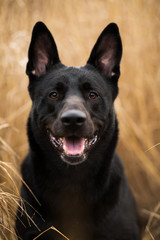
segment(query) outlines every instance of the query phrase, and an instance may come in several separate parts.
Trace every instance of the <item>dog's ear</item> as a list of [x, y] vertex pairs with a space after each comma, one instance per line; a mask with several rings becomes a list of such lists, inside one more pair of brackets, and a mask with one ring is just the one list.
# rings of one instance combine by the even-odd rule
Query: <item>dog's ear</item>
[[29, 59], [27, 65], [26, 72], [28, 76], [34, 75], [38, 77], [46, 73], [47, 70], [53, 65], [60, 62], [56, 45], [54, 40], [50, 32], [47, 28], [44, 23], [40, 22], [37, 22], [33, 29], [31, 41], [28, 53], [28, 57]]
[[111, 78], [116, 79], [118, 80], [120, 73], [120, 62], [122, 54], [122, 45], [118, 27], [115, 23], [111, 23], [105, 28], [99, 37], [95, 45], [92, 50], [91, 54], [87, 63], [92, 65], [98, 69], [103, 76]]

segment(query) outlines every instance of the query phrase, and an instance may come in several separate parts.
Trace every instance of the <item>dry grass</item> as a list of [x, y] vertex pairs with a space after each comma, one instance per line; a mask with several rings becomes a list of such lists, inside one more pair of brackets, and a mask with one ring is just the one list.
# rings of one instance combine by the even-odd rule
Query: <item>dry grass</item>
[[[160, 25], [160, 4], [159, 0], [133, 0], [129, 1], [103, 0], [83, 0], [79, 2], [75, 0], [39, 0], [35, 1], [27, 0], [0, 0], [0, 50], [1, 58], [0, 67], [1, 71], [0, 78], [0, 168], [0, 223], [2, 235], [4, 233], [2, 239], [5, 239], [6, 229], [9, 225], [9, 232], [13, 231], [13, 221], [18, 193], [16, 191], [17, 182], [14, 171], [3, 164], [9, 163], [18, 169], [21, 161], [28, 149], [25, 129], [26, 121], [30, 106], [30, 101], [27, 91], [27, 78], [25, 75], [25, 66], [27, 59], [27, 50], [29, 43], [32, 28], [36, 21], [40, 20], [44, 21], [51, 30], [56, 40], [62, 61], [66, 64], [71, 65], [83, 65], [87, 59], [92, 47], [95, 42], [97, 37], [106, 25], [110, 22], [116, 22], [119, 26], [124, 46], [124, 51], [122, 63], [122, 73], [119, 84], [120, 88], [120, 95], [116, 102], [116, 107], [120, 124], [120, 139], [118, 150], [124, 161], [128, 178], [140, 207], [144, 209], [143, 215], [150, 215], [153, 221], [148, 223], [144, 239], [159, 239], [160, 229], [154, 226], [160, 225], [159, 210], [156, 209], [157, 215], [152, 214], [160, 199], [160, 110], [159, 106], [160, 98], [160, 69], [159, 65], [160, 59], [160, 37], [159, 33]], [[12, 204], [14, 205], [13, 212], [9, 210]], [[14, 238], [14, 234], [10, 234], [9, 240]]]
[[10, 240], [16, 240], [16, 234], [14, 228], [14, 220], [18, 205], [20, 200], [19, 193], [17, 186], [16, 181], [14, 177], [16, 173], [16, 171], [14, 168], [13, 164], [9, 164], [5, 162], [0, 161], [0, 173], [1, 178], [0, 189], [0, 239]]

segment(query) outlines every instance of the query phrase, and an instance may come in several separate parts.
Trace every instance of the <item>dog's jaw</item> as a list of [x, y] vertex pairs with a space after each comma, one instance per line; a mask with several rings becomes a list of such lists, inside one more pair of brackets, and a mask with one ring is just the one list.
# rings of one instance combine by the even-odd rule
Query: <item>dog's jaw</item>
[[66, 164], [71, 165], [73, 166], [78, 165], [84, 162], [85, 162], [85, 161], [87, 158], [87, 153], [85, 153], [78, 155], [67, 155], [66, 153], [62, 152], [60, 155], [62, 160], [64, 161], [62, 162], [68, 163]]

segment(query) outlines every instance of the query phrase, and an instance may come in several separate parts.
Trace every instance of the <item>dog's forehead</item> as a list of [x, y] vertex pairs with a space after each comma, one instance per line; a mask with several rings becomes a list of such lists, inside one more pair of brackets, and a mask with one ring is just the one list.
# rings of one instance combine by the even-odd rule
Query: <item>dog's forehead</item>
[[79, 87], [79, 85], [87, 83], [89, 83], [91, 87], [100, 87], [103, 89], [105, 88], [106, 84], [106, 83], [103, 78], [98, 72], [93, 69], [91, 69], [87, 66], [77, 67], [65, 67], [65, 66], [59, 69], [54, 70], [51, 70], [48, 74], [48, 84], [55, 85], [56, 83], [56, 85], [60, 83], [71, 87]]

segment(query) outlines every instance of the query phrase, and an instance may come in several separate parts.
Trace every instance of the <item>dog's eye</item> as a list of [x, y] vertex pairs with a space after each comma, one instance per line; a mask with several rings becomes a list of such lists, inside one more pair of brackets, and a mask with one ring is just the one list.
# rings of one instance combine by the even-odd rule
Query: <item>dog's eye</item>
[[59, 96], [58, 95], [57, 91], [52, 91], [49, 95], [49, 96], [51, 99], [55, 99]]
[[95, 99], [99, 96], [97, 92], [93, 91], [90, 91], [89, 94], [89, 99]]

